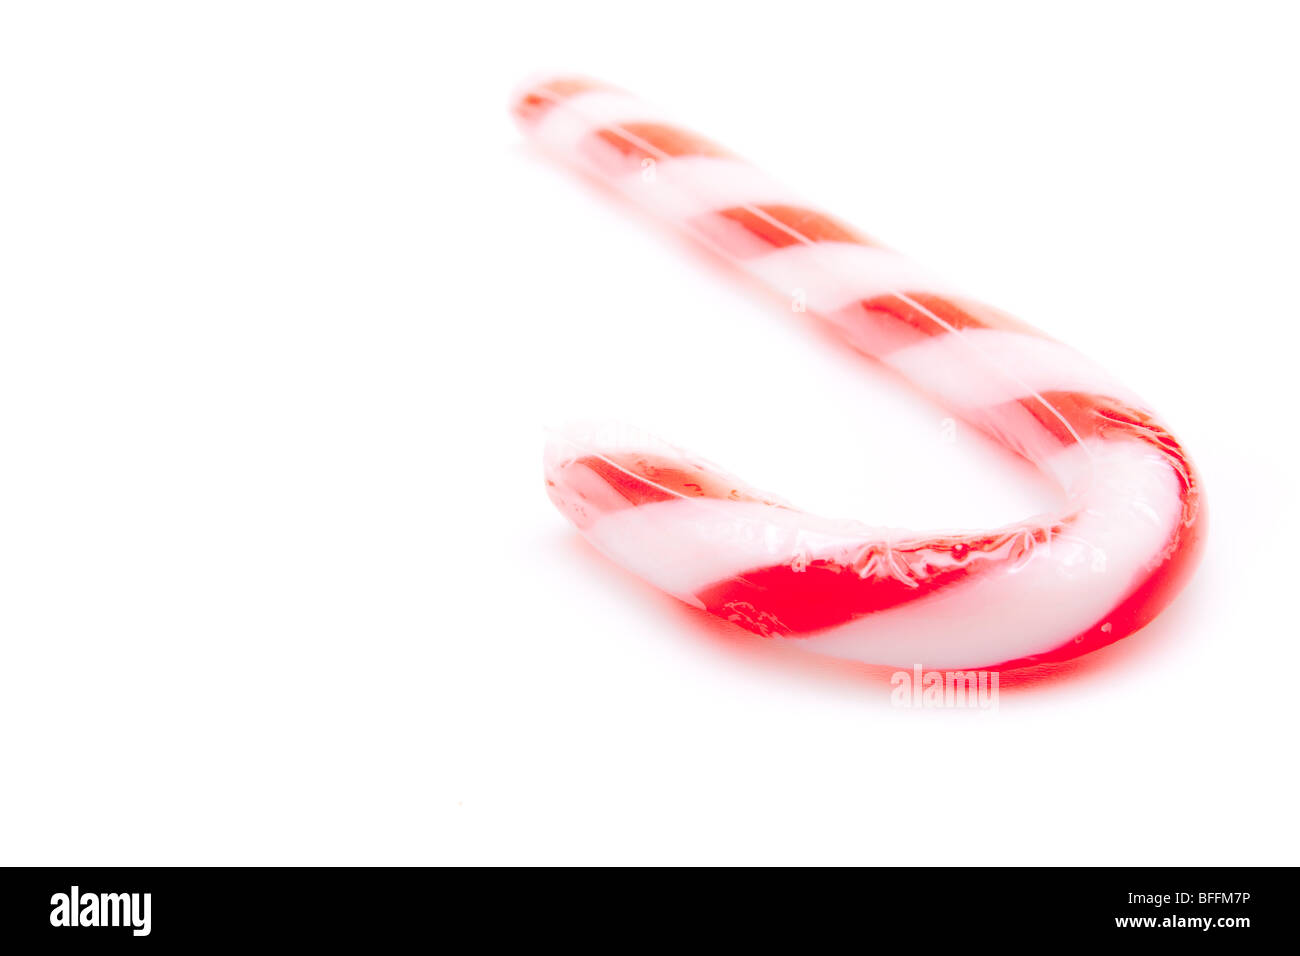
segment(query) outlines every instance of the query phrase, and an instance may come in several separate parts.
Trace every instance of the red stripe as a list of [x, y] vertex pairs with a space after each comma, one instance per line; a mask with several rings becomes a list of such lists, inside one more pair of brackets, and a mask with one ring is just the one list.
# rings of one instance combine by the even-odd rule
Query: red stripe
[[876, 544], [867, 546], [851, 565], [817, 559], [802, 567], [785, 565], [754, 569], [701, 590], [696, 595], [709, 611], [763, 636], [806, 637], [815, 632], [918, 599], [978, 574], [1025, 562], [1069, 522], [1047, 529], [1018, 529], [982, 535], [952, 536], [886, 547]]
[[830, 241], [869, 245], [877, 245], [873, 241], [837, 219], [820, 212], [802, 207], [785, 205], [757, 205], [730, 208], [707, 214], [691, 225], [712, 235], [726, 234], [707, 221], [717, 217], [741, 227], [750, 235], [765, 244], [769, 249], [754, 243], [735, 244], [735, 250], [726, 249], [738, 258], [748, 258], [766, 251], [819, 241]]
[[892, 293], [860, 301], [859, 307], [877, 319], [887, 318], [929, 336], [944, 334], [951, 329], [990, 329], [1014, 332], [1044, 337], [1042, 333], [1001, 311], [969, 299], [924, 292], [916, 292], [900, 289], [901, 296]]
[[724, 500], [776, 504], [736, 487], [732, 480], [700, 465], [686, 465], [652, 456], [627, 453], [596, 456], [585, 456], [576, 460], [574, 464], [588, 468], [633, 506], [685, 497], [703, 497]]
[[537, 85], [519, 97], [511, 110], [517, 118], [525, 122], [536, 122], [558, 102], [578, 94], [600, 90], [611, 90], [615, 88], [594, 80], [581, 77], [565, 77], [551, 80]]
[[595, 142], [611, 147], [624, 157], [638, 165], [645, 159], [657, 160], [666, 157], [693, 156], [705, 156], [734, 158], [730, 152], [698, 134], [670, 125], [643, 122], [624, 124], [616, 128], [601, 129], [594, 133]]
[[1178, 478], [1184, 499], [1196, 488], [1195, 472], [1187, 455], [1175, 438], [1148, 412], [1108, 396], [1066, 391], [1047, 391], [1037, 397], [1020, 399], [1010, 404], [1022, 406], [1040, 426], [1059, 440], [1064, 447], [1074, 443], [1075, 434], [1082, 440], [1097, 439], [1101, 440], [1132, 439], [1143, 441], [1166, 457]]

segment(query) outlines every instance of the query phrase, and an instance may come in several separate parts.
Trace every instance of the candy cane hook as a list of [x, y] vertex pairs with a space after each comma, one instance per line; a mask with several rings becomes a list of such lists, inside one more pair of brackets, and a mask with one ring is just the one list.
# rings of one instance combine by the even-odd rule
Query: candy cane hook
[[1076, 352], [1001, 312], [949, 289], [909, 261], [797, 198], [744, 162], [621, 91], [587, 79], [565, 77], [531, 83], [514, 99], [513, 112], [527, 134], [545, 148], [685, 230], [773, 289], [805, 296], [806, 308], [836, 327], [851, 346], [885, 364], [1041, 470], [1062, 488], [1065, 502], [1058, 512], [987, 532], [900, 533], [801, 512], [672, 447], [607, 443], [574, 434], [553, 439], [546, 454], [547, 491], [555, 504], [600, 551], [670, 594], [757, 633], [830, 655], [881, 665], [1006, 669], [1073, 658], [1118, 640], [1145, 625], [1173, 599], [1195, 568], [1205, 528], [1199, 479], [1186, 453], [1141, 400]]

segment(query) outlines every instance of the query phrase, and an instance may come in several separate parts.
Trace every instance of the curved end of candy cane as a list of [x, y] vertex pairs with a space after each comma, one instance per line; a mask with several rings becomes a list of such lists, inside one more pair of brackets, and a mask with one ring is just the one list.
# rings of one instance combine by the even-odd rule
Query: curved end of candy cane
[[872, 664], [1007, 670], [1068, 660], [1121, 639], [1146, 625], [1177, 595], [1196, 567], [1206, 528], [1195, 474], [1139, 440], [1097, 444], [1086, 459], [1060, 465], [1090, 474], [1062, 511], [993, 530], [921, 534], [809, 514], [663, 442], [610, 443], [584, 429], [552, 435], [545, 456], [546, 490], [554, 504], [600, 552], [671, 595], [764, 637], [797, 643], [808, 650]]

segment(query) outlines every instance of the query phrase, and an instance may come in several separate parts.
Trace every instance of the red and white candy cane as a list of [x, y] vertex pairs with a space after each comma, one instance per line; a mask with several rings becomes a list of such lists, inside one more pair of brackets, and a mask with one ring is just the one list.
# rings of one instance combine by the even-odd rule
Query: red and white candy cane
[[1003, 313], [951, 290], [909, 261], [791, 194], [725, 149], [667, 120], [635, 97], [588, 79], [563, 77], [531, 83], [514, 99], [513, 112], [524, 129], [538, 144], [684, 229], [771, 288], [806, 297], [807, 310], [833, 324], [853, 347], [882, 362], [1047, 474], [1065, 493], [1059, 512], [990, 531], [937, 533], [887, 531], [798, 511], [673, 448], [604, 446], [576, 436], [554, 439], [546, 452], [546, 488], [558, 508], [606, 555], [679, 599], [763, 635], [837, 657], [886, 665], [1003, 669], [1066, 660], [1111, 643], [1144, 626], [1171, 601], [1194, 570], [1205, 528], [1199, 479], [1186, 453], [1141, 400], [1080, 354]]

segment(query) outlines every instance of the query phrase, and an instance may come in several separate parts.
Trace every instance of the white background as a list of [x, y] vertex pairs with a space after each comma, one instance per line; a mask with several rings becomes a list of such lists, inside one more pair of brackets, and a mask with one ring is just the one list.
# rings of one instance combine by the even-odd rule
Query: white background
[[[220, 3], [6, 4], [0, 31], [0, 862], [30, 864], [708, 862], [1293, 864], [1297, 655], [1296, 263], [1300, 261], [1294, 24], [1282, 4], [463, 4]], [[920, 527], [1012, 521], [1051, 500], [1037, 480], [973, 437], [940, 441], [941, 411], [906, 394], [711, 264], [525, 148], [505, 109], [510, 88], [539, 68], [595, 74], [646, 96], [889, 243], [1100, 360], [1157, 407], [1202, 467], [1213, 521], [1209, 552], [1190, 590], [1146, 631], [1045, 681], [1003, 689], [997, 712], [901, 711], [878, 675], [776, 649], [682, 607], [596, 556], [548, 504], [539, 473], [544, 427], [591, 416], [637, 423], [815, 511]]]

